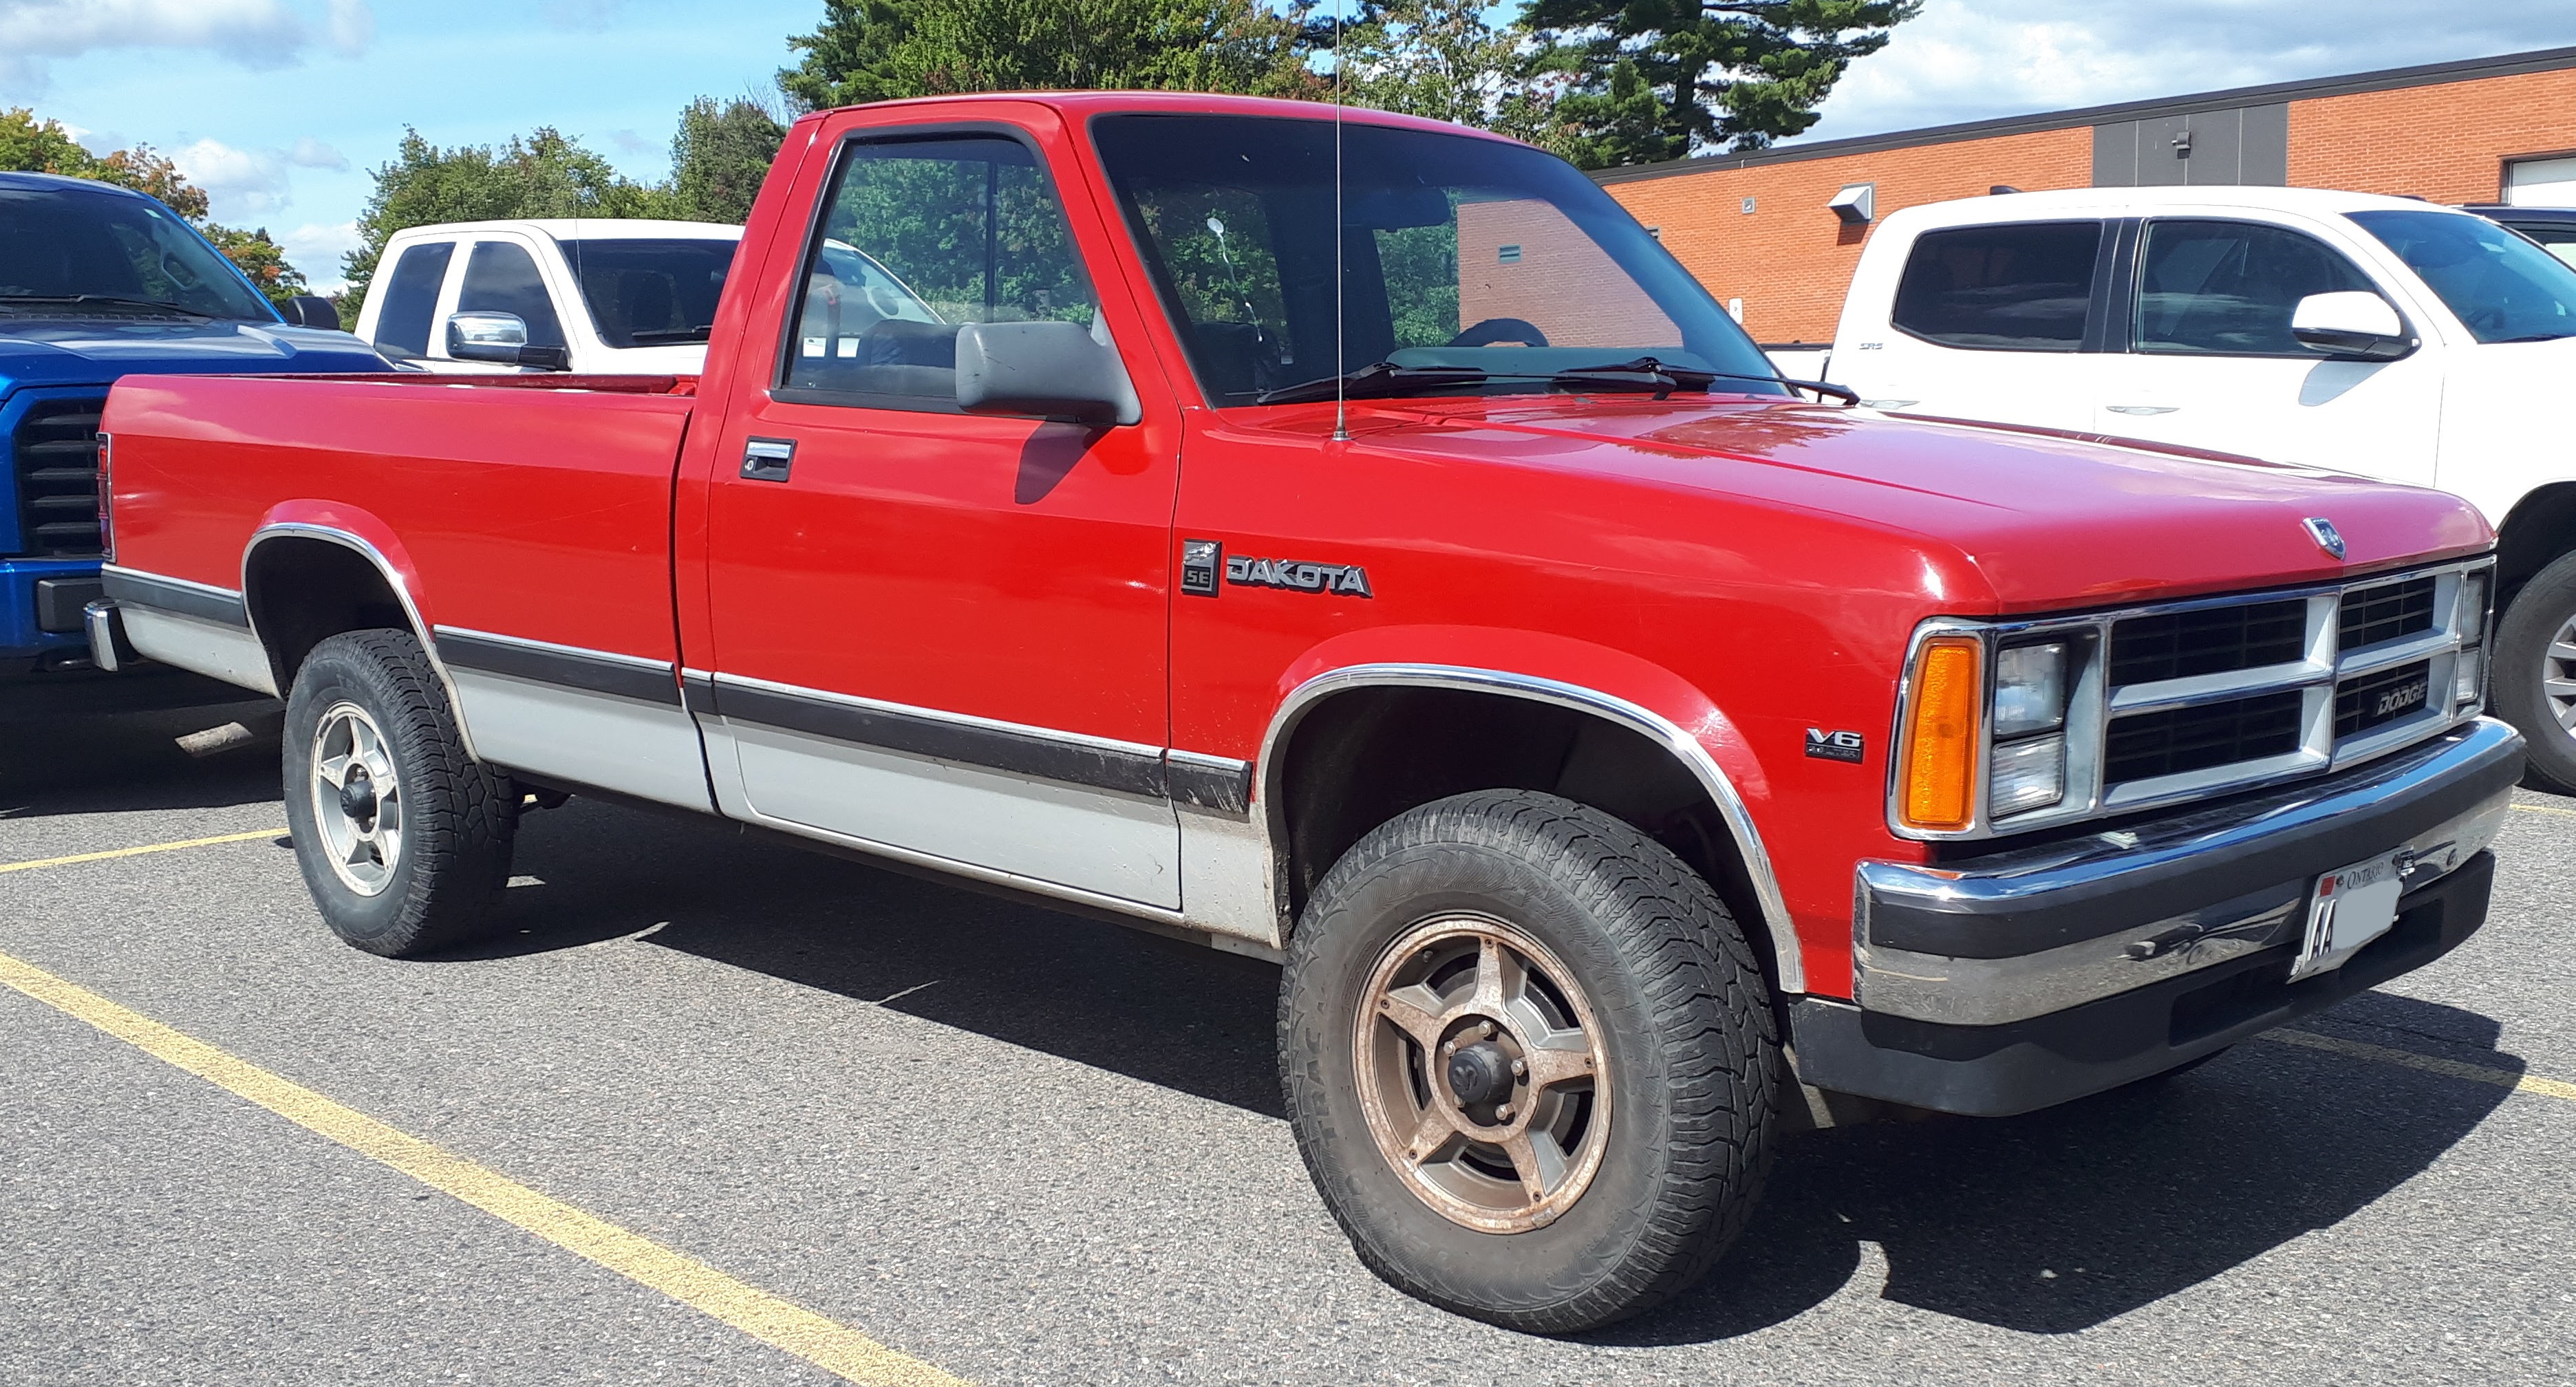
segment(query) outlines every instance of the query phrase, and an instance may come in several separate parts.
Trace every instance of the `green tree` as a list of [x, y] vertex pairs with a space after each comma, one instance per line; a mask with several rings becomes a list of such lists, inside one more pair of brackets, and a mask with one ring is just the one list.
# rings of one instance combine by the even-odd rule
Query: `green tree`
[[[1344, 29], [1339, 48], [1346, 75], [1343, 96], [1355, 104], [1493, 130], [1568, 154], [1574, 134], [1557, 113], [1557, 90], [1565, 80], [1548, 69], [1545, 51], [1521, 22], [1493, 25], [1478, 0], [1391, 0], [1370, 6], [1366, 17]], [[1309, 31], [1309, 44], [1330, 45], [1331, 29], [1329, 23]]]
[[115, 184], [152, 196], [199, 230], [275, 304], [304, 292], [308, 283], [263, 229], [243, 231], [208, 221], [209, 201], [205, 191], [190, 184], [170, 159], [144, 144], [96, 156], [80, 145], [57, 120], [37, 118], [30, 108], [0, 109], [0, 170], [48, 173]]
[[668, 214], [681, 219], [735, 224], [746, 220], [761, 185], [785, 137], [785, 127], [766, 107], [742, 97], [720, 106], [713, 97], [700, 97], [684, 108], [672, 146], [673, 171], [668, 187]]
[[779, 75], [780, 89], [806, 109], [924, 95], [1004, 90], [1150, 89], [1211, 91], [1312, 97], [1326, 94], [1327, 86], [1306, 64], [1305, 31], [1296, 16], [1276, 12], [1255, 0], [827, 0], [825, 19], [817, 31], [788, 40], [805, 58]]
[[[1533, 0], [1524, 18], [1549, 46], [1549, 63], [1574, 81], [1555, 113], [1578, 133], [1577, 158], [1595, 167], [1680, 158], [1699, 148], [1755, 149], [1810, 128], [1817, 108], [1852, 61], [1883, 48], [1893, 26], [1917, 14], [1922, 0]], [[1651, 124], [1641, 119], [1647, 96], [1657, 107]]]
[[591, 217], [618, 218], [660, 215], [668, 209], [671, 195], [666, 189], [638, 184], [620, 175], [606, 159], [550, 126], [497, 147], [465, 145], [442, 149], [408, 128], [394, 160], [373, 170], [374, 188], [358, 221], [362, 246], [344, 256], [343, 267], [351, 289], [340, 299], [344, 324], [354, 322], [387, 241], [397, 231], [421, 225], [495, 219]]

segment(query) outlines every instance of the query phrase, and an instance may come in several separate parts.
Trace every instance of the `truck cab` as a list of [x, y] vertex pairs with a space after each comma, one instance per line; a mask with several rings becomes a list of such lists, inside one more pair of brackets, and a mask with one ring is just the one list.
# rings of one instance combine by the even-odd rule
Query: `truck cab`
[[2490, 219], [2412, 199], [2312, 189], [2196, 186], [2013, 193], [1900, 209], [1873, 234], [1852, 282], [1824, 371], [1884, 410], [2039, 427], [2251, 457], [2447, 490], [2473, 503], [2501, 535], [2494, 708], [2529, 738], [2534, 785], [2576, 794], [2576, 455], [2556, 393], [2576, 370], [2576, 268]]
[[526, 219], [431, 225], [399, 231], [386, 243], [375, 288], [361, 311], [355, 332], [400, 366], [443, 374], [488, 374], [552, 370], [586, 374], [695, 374], [703, 368], [709, 329], [741, 236], [740, 226], [638, 219]]
[[313, 373], [382, 370], [384, 360], [345, 333], [290, 324], [227, 260], [174, 213], [143, 194], [91, 181], [31, 173], [0, 173], [0, 460], [0, 682], [77, 673], [91, 664], [82, 632], [82, 607], [98, 596], [102, 539], [98, 424], [109, 387], [126, 373], [183, 374]]

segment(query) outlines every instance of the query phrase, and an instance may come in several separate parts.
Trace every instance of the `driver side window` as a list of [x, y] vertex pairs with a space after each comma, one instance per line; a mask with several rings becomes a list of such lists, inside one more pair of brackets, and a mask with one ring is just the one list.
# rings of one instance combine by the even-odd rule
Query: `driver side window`
[[961, 324], [1031, 321], [1095, 322], [1096, 302], [1055, 193], [1034, 155], [1023, 145], [1001, 136], [963, 135], [853, 143], [848, 148], [806, 260], [803, 292], [794, 311], [779, 379], [782, 397], [819, 403], [920, 410], [954, 410], [957, 331]]

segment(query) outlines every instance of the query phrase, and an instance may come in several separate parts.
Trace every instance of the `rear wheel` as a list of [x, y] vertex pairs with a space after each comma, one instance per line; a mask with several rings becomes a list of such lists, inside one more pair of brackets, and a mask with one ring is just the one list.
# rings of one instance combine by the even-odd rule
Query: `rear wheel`
[[299, 866], [323, 919], [346, 943], [379, 955], [408, 958], [468, 941], [491, 927], [507, 879], [515, 820], [510, 781], [466, 755], [451, 708], [419, 642], [407, 632], [371, 630], [332, 636], [316, 646], [298, 671], [288, 700], [283, 752], [286, 809]]
[[1295, 1130], [1310, 1173], [1365, 1264], [1399, 1289], [1459, 1313], [1530, 1332], [1572, 1332], [1630, 1316], [1669, 1299], [1706, 1271], [1740, 1229], [1758, 1194], [1773, 1134], [1777, 1040], [1759, 965], [1716, 893], [1670, 853], [1620, 821], [1552, 795], [1488, 790], [1414, 809], [1367, 835], [1319, 883], [1290, 951], [1281, 1009], [1282, 1074]]
[[2495, 640], [2495, 664], [2490, 674], [2491, 702], [2495, 712], [2522, 732], [2527, 742], [2526, 785], [2555, 793], [2576, 795], [2576, 554], [2569, 554], [2548, 565], [2522, 588], [2506, 611]]

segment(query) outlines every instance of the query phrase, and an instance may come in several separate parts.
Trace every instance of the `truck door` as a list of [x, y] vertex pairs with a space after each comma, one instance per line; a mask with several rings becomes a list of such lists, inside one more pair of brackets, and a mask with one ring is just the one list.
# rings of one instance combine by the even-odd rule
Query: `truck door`
[[2129, 352], [2110, 358], [2117, 367], [2099, 395], [2098, 431], [2426, 485], [2433, 483], [2443, 384], [2440, 350], [2418, 324], [2427, 344], [2409, 357], [2387, 362], [2337, 361], [2299, 343], [2289, 329], [2296, 304], [2307, 295], [2348, 291], [2374, 292], [2409, 310], [2343, 253], [2303, 229], [2243, 219], [2163, 216], [2143, 224], [2133, 283], [2122, 287]]
[[[1170, 908], [1180, 905], [1177, 819], [1162, 789], [1167, 723], [1167, 604], [1177, 457], [1169, 399], [1149, 407], [1144, 425], [1104, 426], [961, 414], [955, 403], [955, 339], [961, 323], [1053, 319], [1106, 328], [1060, 189], [1041, 152], [1015, 129], [947, 127], [945, 134], [860, 134], [840, 143], [780, 315], [751, 325], [742, 371], [776, 349], [769, 380], [743, 382], [722, 427], [707, 502], [707, 592], [713, 671], [693, 680], [721, 805], [737, 816], [1031, 883]], [[1086, 200], [1074, 209], [1095, 237], [1102, 223]]]

